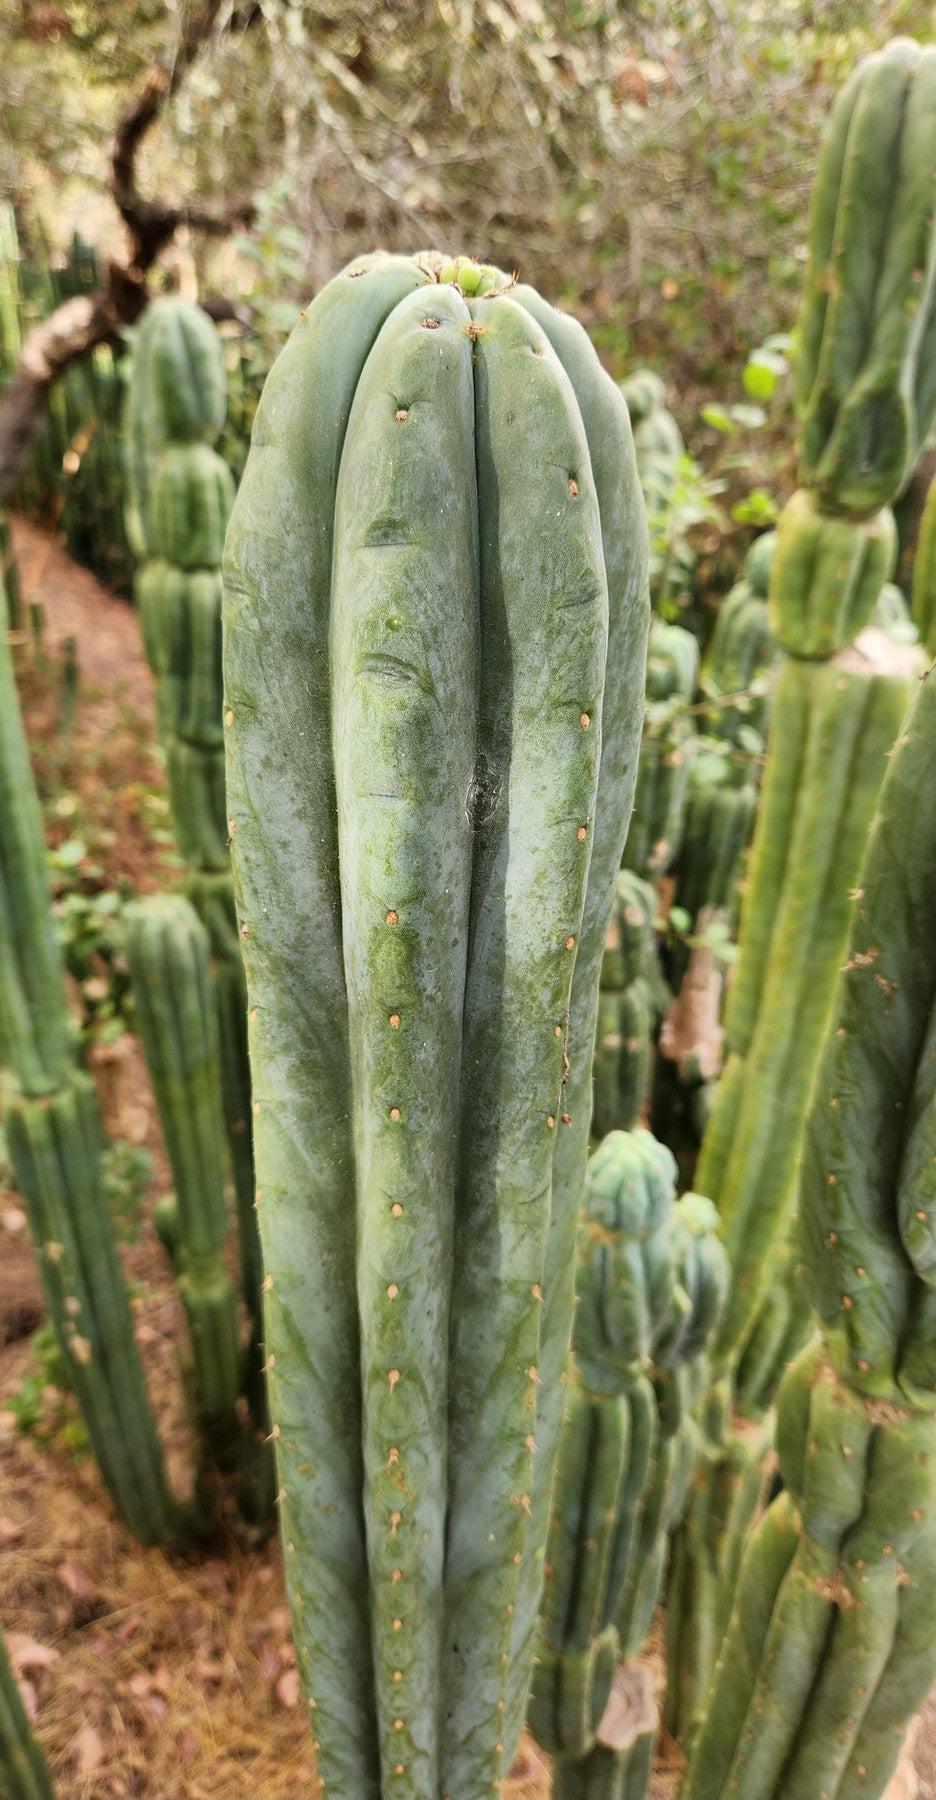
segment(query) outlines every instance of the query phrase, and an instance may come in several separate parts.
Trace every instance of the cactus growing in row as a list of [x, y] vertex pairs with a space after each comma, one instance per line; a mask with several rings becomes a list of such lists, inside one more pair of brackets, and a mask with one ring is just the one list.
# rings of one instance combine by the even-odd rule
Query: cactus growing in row
[[625, 869], [618, 878], [601, 967], [594, 1073], [593, 1135], [599, 1140], [615, 1129], [629, 1131], [637, 1124], [649, 1089], [653, 1038], [670, 996], [657, 957], [654, 927], [656, 900], [653, 888]]
[[94, 1085], [78, 1067], [51, 900], [42, 819], [23, 730], [9, 650], [5, 611], [0, 597], [0, 1043], [0, 1059], [7, 1074], [3, 1115], [11, 1163], [26, 1209], [50, 1316], [103, 1478], [123, 1520], [145, 1544], [180, 1537], [187, 1523], [167, 1484], [160, 1444], [135, 1341], [130, 1303], [117, 1252], [101, 1175], [101, 1126]]
[[12, 1667], [3, 1634], [0, 1629], [0, 1792], [5, 1800], [54, 1800], [52, 1781], [45, 1757], [30, 1724], [16, 1677]]
[[157, 680], [157, 718], [166, 753], [173, 821], [184, 860], [198, 870], [226, 870], [228, 863], [221, 709], [221, 554], [233, 496], [233, 478], [212, 447], [224, 421], [226, 388], [222, 346], [215, 327], [201, 309], [171, 297], [154, 302], [144, 317], [134, 350], [125, 426], [130, 460], [132, 531], [143, 561], [134, 586], [147, 654]]
[[728, 1281], [724, 1254], [714, 1235], [715, 1213], [708, 1202], [693, 1194], [675, 1205], [675, 1161], [646, 1130], [607, 1136], [589, 1166], [579, 1244], [578, 1303], [547, 1553], [547, 1570], [529, 1722], [539, 1742], [555, 1756], [555, 1794], [599, 1793], [616, 1769], [619, 1786], [640, 1761], [649, 1773], [648, 1744], [613, 1751], [602, 1728], [617, 1664], [641, 1651], [662, 1582], [670, 1530], [682, 1507], [698, 1440], [691, 1412]]
[[735, 1606], [686, 1786], [692, 1800], [710, 1800], [724, 1792], [791, 1800], [826, 1791], [841, 1800], [880, 1795], [897, 1758], [906, 1723], [936, 1675], [936, 1631], [931, 1604], [936, 1565], [936, 1328], [932, 1284], [933, 1151], [936, 1144], [936, 955], [931, 927], [936, 858], [936, 682], [927, 678], [891, 759], [854, 900], [848, 943], [806, 1131], [799, 1195], [804, 1281], [818, 1315], [820, 1334], [795, 1362], [781, 1389], [776, 1443], [786, 1493], [772, 1505], [747, 1548]]
[[494, 273], [477, 299], [477, 265], [383, 255], [360, 260], [326, 286], [300, 322], [268, 379], [228, 537], [225, 596], [226, 737], [233, 862], [248, 978], [260, 1221], [267, 1272], [266, 1325], [294, 1627], [327, 1789], [360, 1800], [382, 1793], [464, 1800], [502, 1777], [519, 1737], [529, 1675], [571, 1311], [575, 1215], [587, 1141], [599, 966], [630, 805], [640, 725], [648, 612], [645, 527], [626, 409], [578, 325]]
[[[225, 795], [221, 653], [221, 553], [234, 489], [230, 474], [213, 448], [226, 414], [226, 376], [221, 339], [201, 309], [172, 297], [153, 302], [145, 316], [135, 344], [125, 427], [131, 470], [132, 526], [144, 560], [134, 587], [147, 653], [156, 677], [157, 723], [165, 751], [172, 814], [180, 852], [189, 869], [184, 890], [207, 932], [222, 1071], [223, 1114], [235, 1190], [242, 1285], [253, 1328], [246, 1377], [252, 1415], [259, 1428], [266, 1429], [261, 1340], [261, 1258], [255, 1212], [245, 988], [229, 868], [228, 819]], [[177, 956], [189, 954], [180, 941]]]
[[139, 1024], [174, 1181], [173, 1215], [170, 1230], [177, 1279], [191, 1337], [198, 1411], [207, 1437], [222, 1461], [230, 1458], [238, 1433], [236, 1406], [241, 1383], [236, 1296], [225, 1262], [228, 1222], [222, 1154], [223, 1124], [217, 1018], [211, 986], [209, 939], [191, 905], [179, 895], [156, 895], [133, 903], [125, 913], [125, 943]]

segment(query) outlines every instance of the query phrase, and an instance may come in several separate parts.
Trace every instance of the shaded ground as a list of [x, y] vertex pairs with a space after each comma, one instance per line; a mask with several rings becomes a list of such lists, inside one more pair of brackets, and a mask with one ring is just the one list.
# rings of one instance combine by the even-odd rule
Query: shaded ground
[[[0, 1190], [0, 1611], [35, 1723], [65, 1800], [309, 1800], [318, 1785], [298, 1688], [277, 1543], [250, 1551], [229, 1538], [209, 1556], [191, 1562], [140, 1549], [115, 1520], [89, 1457], [70, 1453], [68, 1428], [42, 1441], [17, 1429], [10, 1403], [35, 1365], [30, 1337], [41, 1317], [41, 1296], [17, 1196]], [[44, 533], [18, 521], [15, 539], [24, 596], [45, 609], [44, 657], [23, 669], [21, 686], [37, 771], [47, 802], [52, 843], [79, 829], [96, 844], [109, 881], [143, 889], [168, 884], [174, 871], [161, 769], [153, 744], [153, 694], [134, 612], [74, 565]], [[184, 1485], [188, 1464], [185, 1410], [177, 1358], [183, 1335], [178, 1302], [155, 1236], [146, 1220], [124, 1257], [135, 1292], [138, 1338], [175, 1480]], [[154, 1192], [165, 1186], [165, 1169], [145, 1071], [134, 1041], [127, 1037], [95, 1060], [108, 1132], [150, 1149], [157, 1165]], [[548, 1763], [527, 1743], [506, 1793], [508, 1800], [541, 1800], [549, 1791]], [[917, 1800], [936, 1800], [936, 1710], [929, 1708], [916, 1744]], [[63, 746], [61, 650], [69, 636], [77, 639], [82, 680], [73, 722]], [[671, 1800], [679, 1771], [664, 1755], [657, 1771], [652, 1800]], [[60, 1410], [54, 1394], [45, 1395], [50, 1416]]]

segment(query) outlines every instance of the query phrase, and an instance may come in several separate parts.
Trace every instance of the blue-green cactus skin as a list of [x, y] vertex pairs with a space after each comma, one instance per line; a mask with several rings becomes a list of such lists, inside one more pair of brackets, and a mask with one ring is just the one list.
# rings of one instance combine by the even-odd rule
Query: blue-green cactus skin
[[588, 1131], [590, 1067], [602, 943], [633, 784], [647, 625], [643, 528], [624, 409], [578, 329], [519, 288], [469, 299], [458, 280], [435, 281], [433, 259], [364, 258], [324, 289], [294, 333], [268, 382], [228, 540], [225, 633], [228, 776], [238, 903], [250, 994], [259, 1216], [265, 1241], [272, 1408], [285, 1496], [281, 1514], [299, 1654], [326, 1788], [339, 1795], [463, 1800], [499, 1780], [510, 1760], [528, 1680], [556, 1424], [538, 1410], [548, 1365], [562, 1364], [570, 1323], [569, 1242]]

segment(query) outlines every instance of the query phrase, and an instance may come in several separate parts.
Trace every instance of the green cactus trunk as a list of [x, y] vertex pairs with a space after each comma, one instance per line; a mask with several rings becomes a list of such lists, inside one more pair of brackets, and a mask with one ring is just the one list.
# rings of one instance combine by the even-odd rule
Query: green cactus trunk
[[733, 1290], [720, 1337], [721, 1356], [734, 1361], [744, 1344], [772, 1279], [774, 1247], [790, 1221], [797, 1153], [847, 931], [849, 902], [889, 754], [908, 702], [916, 658], [913, 649], [894, 645], [881, 634], [866, 634], [867, 655], [848, 650], [827, 664], [787, 659], [778, 676], [764, 785], [741, 918], [740, 956], [725, 1021], [730, 1058], [703, 1144], [696, 1180], [717, 1204], [733, 1269]]
[[327, 1788], [358, 1800], [385, 1793], [466, 1800], [509, 1767], [527, 1683], [556, 1429], [539, 1402], [565, 1352], [571, 1317], [570, 1242], [586, 1137], [599, 962], [633, 781], [646, 627], [644, 537], [626, 417], [580, 331], [521, 288], [474, 301], [434, 278], [432, 259], [366, 258], [326, 287], [296, 330], [268, 382], [227, 546], [225, 642], [228, 773], [234, 861], [250, 994], [260, 1221], [265, 1243], [272, 1402], [284, 1488], [283, 1523], [296, 1633]]
[[859, 65], [834, 107], [824, 139], [813, 196], [796, 374], [801, 430], [801, 458], [806, 480], [823, 508], [864, 520], [888, 505], [905, 484], [928, 433], [936, 401], [936, 225], [931, 201], [936, 165], [936, 51], [900, 37]]
[[[148, 658], [156, 676], [158, 729], [165, 752], [172, 816], [180, 852], [189, 869], [184, 889], [207, 933], [222, 1079], [223, 1121], [235, 1189], [242, 1288], [252, 1326], [244, 1379], [253, 1422], [263, 1436], [268, 1430], [261, 1320], [262, 1262], [255, 1210], [245, 986], [229, 868], [229, 830], [225, 791], [221, 649], [221, 552], [234, 492], [231, 475], [213, 447], [226, 417], [226, 377], [221, 340], [208, 317], [196, 307], [176, 299], [162, 299], [147, 309], [135, 349], [124, 432], [132, 478], [132, 517], [144, 562], [137, 575], [135, 593]], [[230, 1416], [231, 1339], [228, 1296], [214, 1295], [219, 1331], [208, 1354], [220, 1359], [214, 1372], [215, 1396]], [[211, 1153], [216, 1175], [222, 1139]], [[262, 1485], [272, 1484], [272, 1456]], [[197, 1113], [202, 1101], [196, 1092], [189, 1102]]]
[[228, 1223], [222, 1156], [223, 1124], [216, 1010], [210, 983], [209, 940], [192, 907], [180, 896], [153, 896], [134, 903], [126, 912], [126, 949], [140, 1028], [174, 1181], [175, 1220], [173, 1262], [188, 1323], [193, 1356], [197, 1409], [208, 1440], [223, 1463], [231, 1459], [238, 1434], [236, 1407], [241, 1382], [236, 1297], [226, 1266]]
[[14, 1174], [26, 1208], [50, 1314], [103, 1478], [121, 1518], [145, 1544], [180, 1538], [190, 1522], [168, 1489], [157, 1431], [134, 1338], [132, 1315], [102, 1183], [100, 1118], [93, 1083], [77, 1069], [50, 895], [42, 819], [25, 742], [0, 596], [0, 1058], [10, 1077], [4, 1099], [4, 1121]]
[[656, 899], [653, 889], [627, 870], [618, 877], [602, 963], [594, 1061], [592, 1133], [598, 1141], [613, 1130], [631, 1130], [639, 1121], [650, 1085], [653, 1037], [670, 995], [659, 967], [654, 930]]
[[936, 478], [928, 490], [920, 525], [912, 576], [911, 595], [911, 615], [927, 653], [931, 657], [936, 656]]
[[735, 1605], [685, 1789], [691, 1800], [707, 1800], [726, 1791], [765, 1800], [803, 1800], [821, 1790], [843, 1800], [881, 1793], [897, 1758], [907, 1722], [936, 1675], [936, 1634], [931, 1601], [936, 1562], [936, 1313], [933, 1301], [933, 1160], [936, 1143], [936, 962], [931, 926], [936, 863], [936, 684], [926, 679], [890, 763], [858, 885], [847, 947], [806, 1132], [799, 1197], [805, 1281], [823, 1334], [799, 1356], [781, 1389], [776, 1443], [786, 1492], [768, 1511], [747, 1549]]
[[11, 1666], [3, 1634], [0, 1630], [0, 1788], [5, 1800], [54, 1800], [52, 1780], [45, 1757], [31, 1727], [15, 1675]]

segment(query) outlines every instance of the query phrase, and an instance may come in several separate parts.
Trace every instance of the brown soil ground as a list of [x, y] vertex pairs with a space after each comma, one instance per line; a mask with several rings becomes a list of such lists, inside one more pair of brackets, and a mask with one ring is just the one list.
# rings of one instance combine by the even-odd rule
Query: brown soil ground
[[[31, 1338], [43, 1309], [19, 1198], [0, 1188], [0, 1611], [28, 1704], [64, 1800], [311, 1800], [318, 1788], [299, 1696], [278, 1544], [249, 1549], [228, 1534], [199, 1560], [140, 1549], [116, 1521], [89, 1457], [71, 1453], [67, 1427], [36, 1436], [19, 1430], [10, 1403], [34, 1365]], [[176, 865], [164, 837], [167, 817], [161, 766], [153, 742], [153, 692], [134, 612], [74, 565], [48, 535], [18, 520], [15, 541], [24, 598], [41, 604], [46, 622], [42, 653], [21, 650], [21, 688], [39, 782], [45, 797], [65, 796], [66, 805], [47, 807], [52, 843], [78, 830], [99, 850], [109, 883], [128, 881], [139, 891], [168, 884]], [[184, 1486], [190, 1458], [178, 1356], [185, 1336], [175, 1290], [148, 1218], [124, 1258], [136, 1294], [137, 1334], [174, 1479]], [[146, 1071], [133, 1039], [125, 1038], [95, 1060], [108, 1131], [151, 1150], [156, 1166], [155, 1195], [167, 1181]], [[509, 1800], [539, 1800], [550, 1792], [549, 1763], [527, 1741], [505, 1792]], [[916, 1741], [917, 1800], [936, 1800], [936, 1714], [926, 1714]], [[68, 638], [76, 639], [81, 679], [74, 722], [63, 743], [62, 648]], [[678, 1776], [678, 1753], [665, 1745], [655, 1777], [653, 1800], [672, 1800]], [[43, 1396], [52, 1421], [63, 1411], [55, 1391]], [[904, 1780], [899, 1800], [909, 1800], [913, 1788]]]

